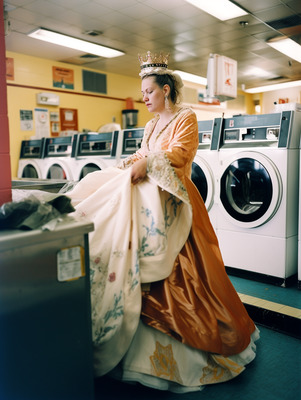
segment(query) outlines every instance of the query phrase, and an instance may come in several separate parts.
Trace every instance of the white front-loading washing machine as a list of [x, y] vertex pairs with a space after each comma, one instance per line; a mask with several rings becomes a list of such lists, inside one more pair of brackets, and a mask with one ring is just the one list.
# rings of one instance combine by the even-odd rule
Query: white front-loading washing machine
[[74, 157], [72, 157], [72, 150], [74, 147], [74, 142], [76, 136], [68, 136], [45, 138], [45, 153], [43, 161], [43, 179], [55, 179], [72, 181], [75, 180], [73, 172], [75, 163], [74, 162]]
[[299, 172], [299, 138], [301, 126], [300, 114], [290, 111], [279, 113], [260, 115], [250, 115], [233, 117], [224, 120], [220, 144], [219, 158], [217, 224], [217, 234], [225, 265], [241, 271], [247, 271], [267, 277], [273, 278], [274, 283], [286, 286], [288, 279], [297, 274], [298, 219], [298, 187], [296, 183]]
[[199, 145], [192, 167], [192, 173], [191, 178], [201, 195], [206, 206], [212, 226], [216, 229], [216, 205], [215, 201], [216, 189], [216, 175], [218, 168], [218, 148], [217, 144], [221, 133], [222, 122], [222, 118], [215, 118], [214, 120], [198, 121], [199, 139]]
[[81, 179], [89, 173], [107, 168], [112, 166], [116, 166], [118, 162], [118, 157], [117, 155], [119, 151], [117, 146], [121, 146], [120, 137], [120, 131], [115, 131], [113, 132], [107, 132], [97, 133], [93, 132], [87, 133], [82, 133], [77, 135], [73, 174], [74, 180], [77, 181]]
[[20, 178], [34, 178], [43, 179], [43, 161], [45, 145], [45, 139], [43, 138], [41, 139], [37, 139], [23, 140], [21, 143], [20, 157], [19, 159], [17, 177]]

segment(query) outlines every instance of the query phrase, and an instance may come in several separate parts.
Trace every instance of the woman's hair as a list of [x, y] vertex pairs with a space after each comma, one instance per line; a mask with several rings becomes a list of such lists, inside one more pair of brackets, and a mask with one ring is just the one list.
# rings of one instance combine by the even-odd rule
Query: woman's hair
[[170, 98], [172, 103], [175, 104], [180, 103], [181, 99], [181, 94], [180, 89], [182, 85], [181, 81], [179, 82], [176, 76], [172, 74], [160, 74], [152, 73], [146, 75], [142, 77], [142, 81], [145, 78], [150, 77], [154, 77], [155, 83], [161, 88], [162, 88], [167, 84], [170, 88]]

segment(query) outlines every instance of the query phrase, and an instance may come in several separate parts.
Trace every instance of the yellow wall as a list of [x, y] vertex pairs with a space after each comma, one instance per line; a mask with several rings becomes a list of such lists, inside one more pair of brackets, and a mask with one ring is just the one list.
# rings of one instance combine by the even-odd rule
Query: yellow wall
[[[144, 104], [140, 102], [141, 96], [141, 81], [138, 75], [138, 62], [137, 66], [137, 78], [133, 78], [115, 74], [107, 73], [107, 95], [100, 95], [82, 90], [82, 69], [98, 72], [102, 72], [83, 66], [72, 65], [15, 53], [7, 52], [6, 56], [14, 59], [14, 80], [7, 80], [7, 91], [10, 143], [12, 176], [16, 178], [21, 145], [21, 141], [35, 136], [34, 126], [32, 131], [22, 131], [20, 121], [20, 110], [33, 110], [37, 108], [45, 108], [51, 111], [59, 111], [59, 108], [74, 108], [78, 110], [78, 130], [88, 129], [94, 131], [102, 125], [112, 122], [113, 116], [118, 124], [122, 125], [122, 110], [126, 108], [126, 98], [131, 97], [134, 101], [134, 108], [138, 110], [138, 126], [144, 126], [147, 121], [152, 118]], [[69, 90], [54, 89], [52, 78], [52, 66], [72, 69], [74, 73], [74, 90]], [[36, 94], [47, 91], [57, 93], [60, 99], [60, 106], [45, 106], [36, 104]]]
[[[35, 127], [30, 131], [21, 130], [20, 117], [20, 110], [33, 110], [37, 108], [46, 108], [50, 111], [59, 111], [59, 108], [70, 108], [78, 110], [78, 130], [82, 131], [85, 129], [95, 131], [104, 124], [111, 123], [113, 119], [122, 126], [122, 110], [126, 108], [126, 98], [134, 98], [134, 108], [138, 110], [138, 127], [145, 126], [146, 122], [153, 117], [142, 102], [141, 87], [141, 81], [138, 75], [139, 66], [137, 61], [137, 79], [121, 75], [94, 70], [85, 66], [72, 65], [10, 52], [5, 55], [14, 59], [14, 80], [7, 80], [7, 91], [10, 143], [10, 153], [12, 176], [16, 178], [21, 145], [21, 141], [35, 136]], [[105, 95], [82, 91], [82, 69], [91, 71], [104, 73], [107, 77], [107, 94]], [[74, 70], [74, 90], [57, 89], [53, 87], [52, 66], [70, 69]], [[60, 99], [60, 106], [45, 106], [36, 104], [36, 94], [49, 91], [58, 94]], [[191, 105], [197, 114], [199, 120], [211, 119], [228, 111], [221, 109], [216, 110], [210, 106], [202, 108], [197, 105]], [[250, 114], [255, 114], [253, 96], [244, 93], [245, 98], [243, 103], [235, 113]], [[229, 109], [228, 113], [233, 114], [234, 110]]]

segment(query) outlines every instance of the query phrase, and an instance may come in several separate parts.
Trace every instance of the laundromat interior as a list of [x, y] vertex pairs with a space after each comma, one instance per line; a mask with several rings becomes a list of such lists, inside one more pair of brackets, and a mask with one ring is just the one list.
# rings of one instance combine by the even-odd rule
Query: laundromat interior
[[[147, 0], [0, 0], [0, 166], [0, 344], [0, 400], [87, 400], [132, 398], [141, 399], [229, 399], [250, 400], [255, 398], [295, 400], [301, 396], [301, 149], [301, 0], [229, 0], [224, 9], [219, 1]], [[112, 167], [140, 148], [146, 123], [152, 118], [143, 101], [138, 54], [144, 55], [149, 51], [153, 54], [169, 53], [169, 68], [178, 72], [183, 81], [182, 102], [196, 113], [199, 133], [199, 146], [192, 167], [192, 179], [203, 199], [218, 240], [227, 273], [244, 306], [260, 331], [256, 358], [238, 378], [219, 384], [206, 386], [202, 391], [184, 394], [176, 394], [118, 382], [106, 376], [96, 379], [93, 374], [89, 270], [89, 236], [93, 230], [93, 220], [82, 223], [68, 219], [68, 201], [60, 205], [68, 221], [53, 228], [50, 222], [42, 226], [37, 216], [24, 224], [6, 226], [4, 206], [9, 205], [17, 213], [18, 194], [31, 191], [46, 192], [53, 197], [69, 185], [74, 185], [90, 173]], [[62, 36], [51, 44], [45, 37], [47, 32], [71, 37], [110, 50], [107, 56], [90, 49], [65, 47]], [[66, 273], [66, 257], [81, 265], [75, 275]], [[197, 8], [198, 2], [213, 5], [213, 10]], [[237, 15], [225, 14], [235, 4]]]

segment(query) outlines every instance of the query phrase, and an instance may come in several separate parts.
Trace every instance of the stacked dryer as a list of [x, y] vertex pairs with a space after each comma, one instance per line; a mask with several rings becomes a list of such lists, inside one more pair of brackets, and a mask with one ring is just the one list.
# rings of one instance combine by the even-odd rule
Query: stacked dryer
[[274, 283], [285, 286], [289, 278], [297, 274], [298, 242], [298, 191], [299, 157], [299, 138], [301, 126], [301, 114], [293, 111], [263, 115], [253, 115], [239, 116], [225, 119], [219, 147], [219, 161], [218, 188], [219, 192], [217, 214], [217, 234], [225, 265], [235, 269], [269, 276]]
[[31, 140], [23, 140], [21, 143], [21, 148], [17, 176], [19, 178], [26, 178], [43, 179], [43, 161], [45, 145], [45, 139], [33, 139]]
[[199, 191], [202, 197], [209, 215], [212, 224], [215, 230], [216, 228], [216, 206], [215, 202], [216, 188], [216, 173], [218, 169], [218, 143], [221, 132], [222, 122], [222, 118], [217, 118], [213, 120], [198, 121], [199, 139], [199, 145], [192, 167], [192, 172], [191, 179]]

